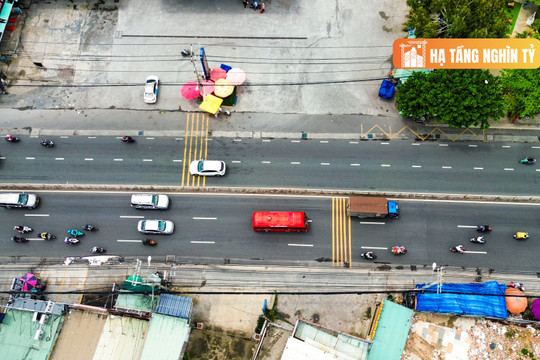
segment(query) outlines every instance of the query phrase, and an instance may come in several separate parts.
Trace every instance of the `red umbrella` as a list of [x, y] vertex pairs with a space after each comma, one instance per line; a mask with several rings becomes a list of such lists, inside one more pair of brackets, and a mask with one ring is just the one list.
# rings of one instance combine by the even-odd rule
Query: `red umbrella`
[[210, 76], [211, 80], [216, 81], [220, 79], [225, 79], [227, 76], [227, 72], [221, 68], [215, 68], [211, 70]]
[[20, 280], [24, 282], [23, 289], [23, 291], [29, 291], [36, 286], [38, 281], [37, 277], [33, 274], [31, 273], [27, 273], [26, 275], [20, 278]]
[[196, 98], [200, 96], [201, 92], [201, 90], [197, 82], [188, 82], [182, 87], [181, 91], [181, 95], [186, 99], [191, 100]]

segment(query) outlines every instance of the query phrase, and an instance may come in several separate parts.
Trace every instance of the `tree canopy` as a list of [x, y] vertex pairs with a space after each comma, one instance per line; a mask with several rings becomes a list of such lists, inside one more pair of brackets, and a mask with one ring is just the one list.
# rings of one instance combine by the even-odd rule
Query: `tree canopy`
[[510, 69], [501, 71], [501, 85], [504, 96], [505, 104], [505, 108], [512, 116], [516, 115], [520, 117], [528, 116], [533, 117], [540, 112], [540, 71], [537, 69]]
[[504, 115], [503, 99], [499, 79], [495, 77], [487, 70], [460, 70], [437, 70], [427, 73], [416, 72], [406, 82], [399, 86], [396, 98], [398, 109], [404, 116], [410, 116], [414, 119], [425, 117], [440, 123], [447, 123], [450, 127], [460, 128], [477, 126], [484, 130], [490, 128], [489, 120], [496, 121]]

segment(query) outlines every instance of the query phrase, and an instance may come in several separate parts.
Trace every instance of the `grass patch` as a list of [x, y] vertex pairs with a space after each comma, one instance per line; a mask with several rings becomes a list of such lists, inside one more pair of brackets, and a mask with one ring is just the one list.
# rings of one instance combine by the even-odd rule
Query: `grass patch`
[[512, 35], [520, 10], [523, 4], [516, 2], [512, 8], [507, 7], [507, 14], [509, 19], [512, 19], [511, 25], [509, 30], [507, 33], [508, 35]]

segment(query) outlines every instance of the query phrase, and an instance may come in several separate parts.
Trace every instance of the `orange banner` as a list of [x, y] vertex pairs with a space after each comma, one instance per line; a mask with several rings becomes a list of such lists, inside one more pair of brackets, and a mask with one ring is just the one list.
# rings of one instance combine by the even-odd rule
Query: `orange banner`
[[395, 67], [399, 69], [513, 69], [522, 68], [535, 69], [540, 67], [540, 41], [536, 39], [397, 39], [393, 45], [393, 62]]

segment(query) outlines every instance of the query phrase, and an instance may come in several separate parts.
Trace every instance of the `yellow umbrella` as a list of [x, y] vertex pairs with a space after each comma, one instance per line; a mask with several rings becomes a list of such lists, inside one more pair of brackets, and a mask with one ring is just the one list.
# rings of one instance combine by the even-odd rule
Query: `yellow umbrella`
[[216, 114], [218, 111], [223, 101], [223, 99], [217, 97], [212, 95], [207, 95], [203, 102], [198, 107], [202, 110], [212, 114]]
[[227, 80], [225, 79], [218, 79], [215, 83], [215, 87], [214, 94], [219, 97], [224, 98], [232, 94], [234, 90], [234, 85]]

